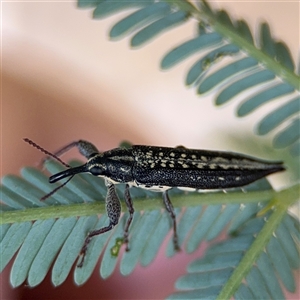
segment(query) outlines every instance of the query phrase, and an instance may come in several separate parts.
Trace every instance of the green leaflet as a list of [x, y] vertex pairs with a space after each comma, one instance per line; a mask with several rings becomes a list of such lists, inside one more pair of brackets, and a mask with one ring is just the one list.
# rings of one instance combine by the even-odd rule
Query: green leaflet
[[233, 55], [239, 52], [239, 48], [231, 44], [227, 44], [229, 45], [224, 45], [210, 52], [206, 55], [197, 61], [190, 69], [187, 75], [186, 80], [186, 84], [189, 85], [195, 82], [203, 73], [203, 71], [207, 70], [213, 63], [216, 63], [225, 56]]
[[138, 7], [142, 7], [148, 5], [153, 1], [148, 0], [146, 1], [133, 0], [125, 1], [100, 1], [102, 0], [98, 1], [95, 9], [93, 12], [93, 18], [100, 19], [107, 17], [113, 14], [123, 10], [126, 9]]
[[300, 136], [300, 130], [299, 132], [300, 124], [300, 118], [296, 118], [292, 120], [291, 124], [284, 128], [280, 133], [276, 135], [274, 139], [273, 144], [275, 148], [282, 148], [286, 147], [299, 140]]
[[148, 24], [155, 20], [160, 18], [170, 13], [170, 6], [166, 3], [162, 2], [158, 2], [141, 9], [131, 14], [114, 25], [110, 31], [110, 38], [116, 38], [129, 33], [135, 29]]
[[156, 21], [155, 21], [146, 27], [142, 29], [132, 37], [131, 42], [131, 46], [133, 47], [137, 47], [147, 42], [162, 32], [179, 25], [186, 21], [188, 17], [186, 13], [181, 11], [177, 11], [177, 12], [172, 13]]
[[281, 106], [264, 117], [258, 125], [257, 128], [257, 132], [259, 135], [263, 135], [268, 133], [290, 117], [290, 116], [298, 114], [300, 111], [300, 97], [296, 97], [285, 104]]
[[254, 67], [257, 66], [258, 62], [252, 58], [246, 57], [248, 58], [243, 58], [239, 60], [237, 60], [221, 68], [217, 71], [208, 76], [205, 77], [200, 83], [197, 92], [200, 94], [207, 92], [214, 88], [215, 88], [220, 84], [225, 83], [231, 80], [235, 80], [239, 75], [243, 74], [243, 72], [250, 70]]
[[222, 42], [222, 38], [219, 34], [215, 33], [208, 33], [195, 38], [184, 43], [171, 51], [162, 59], [161, 66], [163, 69], [167, 69], [172, 67], [186, 58], [192, 54], [196, 53], [211, 47], [217, 45]]
[[223, 104], [231, 100], [240, 93], [247, 89], [251, 88], [257, 85], [260, 85], [261, 83], [270, 81], [275, 78], [275, 74], [271, 72], [268, 70], [259, 70], [259, 69], [255, 72], [250, 74], [245, 76], [245, 77], [234, 82], [228, 86], [223, 89], [222, 92], [220, 92], [215, 101], [216, 104], [219, 105]]
[[284, 96], [293, 92], [294, 92], [294, 88], [291, 86], [287, 84], [283, 84], [279, 83], [280, 84], [272, 85], [273, 86], [267, 88], [242, 102], [240, 106], [237, 111], [237, 115], [240, 116], [244, 116], [249, 114], [262, 105], [277, 98], [278, 97]]

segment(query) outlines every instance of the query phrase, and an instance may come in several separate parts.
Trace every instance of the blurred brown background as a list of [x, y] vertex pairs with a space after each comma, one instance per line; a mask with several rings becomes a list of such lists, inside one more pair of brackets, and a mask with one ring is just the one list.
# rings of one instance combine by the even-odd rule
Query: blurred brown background
[[[194, 88], [189, 90], [184, 86], [184, 76], [195, 57], [167, 72], [159, 71], [159, 61], [167, 51], [193, 36], [195, 25], [191, 22], [161, 36], [146, 46], [136, 50], [129, 50], [128, 38], [112, 42], [108, 41], [108, 32], [112, 25], [124, 15], [123, 13], [100, 21], [91, 19], [91, 10], [78, 10], [74, 2], [2, 2], [2, 18], [1, 143], [1, 174], [16, 173], [23, 165], [35, 165], [44, 156], [21, 140], [26, 136], [52, 152], [69, 142], [81, 138], [92, 141], [99, 149], [104, 150], [115, 147], [124, 139], [133, 143], [170, 146], [183, 145], [196, 148], [227, 149], [226, 136], [232, 131], [251, 134], [255, 120], [264, 114], [264, 108], [244, 119], [235, 119], [234, 112], [237, 102], [231, 103], [220, 109], [213, 107], [213, 95], [197, 98]], [[172, 292], [174, 280], [185, 271], [185, 265], [200, 253], [187, 256], [183, 252], [172, 259], [165, 259], [163, 248], [161, 254], [148, 269], [137, 268], [131, 276], [124, 278], [116, 271], [110, 279], [102, 282], [96, 270], [93, 278], [83, 287], [75, 287], [71, 278], [61, 287], [53, 289], [48, 276], [40, 287], [33, 289], [23, 287], [13, 290], [9, 286], [9, 266], [1, 276], [1, 299], [103, 299], [124, 298], [137, 299], [145, 298], [160, 299]], [[295, 59], [299, 45], [299, 2], [240, 1], [236, 2], [219, 1], [214, 3], [225, 8], [237, 18], [244, 18], [256, 30], [260, 20], [269, 22], [273, 35], [287, 43]], [[242, 151], [237, 148], [230, 150]]]

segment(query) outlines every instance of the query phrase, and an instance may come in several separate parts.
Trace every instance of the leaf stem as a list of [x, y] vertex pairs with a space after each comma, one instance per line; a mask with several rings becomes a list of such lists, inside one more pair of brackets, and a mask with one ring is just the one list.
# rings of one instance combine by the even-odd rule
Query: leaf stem
[[[299, 194], [300, 184], [298, 184], [278, 192], [271, 190], [242, 192], [244, 191], [236, 191], [227, 193], [221, 192], [213, 192], [200, 194], [195, 192], [181, 195], [172, 195], [171, 198], [174, 207], [181, 207], [217, 204], [248, 203], [262, 201], [267, 201], [273, 199], [285, 199], [285, 203], [279, 202], [285, 211], [288, 207], [288, 206], [295, 202]], [[85, 216], [106, 213], [105, 208], [105, 203], [97, 201], [93, 203], [86, 203], [67, 205], [58, 205], [34, 208], [29, 208], [22, 210], [6, 211], [1, 213], [0, 220], [0, 224], [40, 220], [55, 218], [64, 218], [78, 216]], [[134, 207], [136, 211], [140, 211], [160, 209], [163, 207], [159, 193], [158, 196], [154, 198], [140, 198], [134, 199]], [[124, 204], [123, 209], [127, 207]]]
[[[217, 299], [230, 299], [238, 288], [243, 280], [251, 269], [261, 254], [270, 239], [285, 215], [288, 208], [292, 204], [299, 199], [300, 191], [300, 184], [296, 184], [296, 185], [278, 192], [276, 194], [274, 199], [277, 205], [271, 215], [268, 219], [264, 226], [257, 236], [255, 240], [249, 249], [245, 254], [243, 258], [222, 290]], [[278, 199], [284, 199], [284, 202]]]
[[257, 236], [253, 243], [240, 262], [234, 271], [232, 275], [223, 288], [217, 299], [230, 299], [238, 288], [243, 280], [249, 272], [259, 257], [266, 246], [266, 245], [276, 230], [282, 219], [286, 214], [286, 210], [281, 207], [275, 210], [268, 219], [264, 226]]

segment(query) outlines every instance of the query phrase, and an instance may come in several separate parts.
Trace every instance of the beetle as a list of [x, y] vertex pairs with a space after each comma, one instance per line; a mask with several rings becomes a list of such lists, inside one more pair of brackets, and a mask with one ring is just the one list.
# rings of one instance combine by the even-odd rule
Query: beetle
[[119, 183], [125, 183], [125, 202], [129, 212], [129, 216], [124, 229], [124, 242], [128, 251], [128, 238], [129, 228], [133, 218], [134, 210], [129, 190], [131, 186], [134, 186], [162, 193], [164, 205], [172, 220], [173, 230], [173, 241], [175, 249], [179, 249], [176, 226], [176, 219], [173, 207], [168, 195], [168, 190], [174, 187], [183, 188], [192, 188], [196, 190], [207, 189], [205, 190], [225, 189], [245, 186], [270, 174], [285, 170], [282, 162], [270, 162], [241, 154], [228, 152], [188, 149], [181, 146], [176, 148], [139, 145], [133, 145], [128, 148], [117, 148], [101, 153], [92, 143], [82, 140], [72, 142], [58, 151], [53, 155], [27, 139], [29, 143], [55, 158], [72, 148], [77, 147], [80, 153], [87, 158], [87, 162], [80, 166], [69, 168], [50, 177], [49, 182], [54, 183], [60, 180], [81, 173], [87, 173], [104, 178], [107, 189], [106, 201], [106, 209], [109, 220], [109, 224], [105, 227], [89, 232], [80, 253], [83, 257], [77, 267], [82, 267], [87, 249], [92, 237], [109, 231], [118, 224], [121, 212], [121, 206], [119, 198], [116, 192], [115, 185]]

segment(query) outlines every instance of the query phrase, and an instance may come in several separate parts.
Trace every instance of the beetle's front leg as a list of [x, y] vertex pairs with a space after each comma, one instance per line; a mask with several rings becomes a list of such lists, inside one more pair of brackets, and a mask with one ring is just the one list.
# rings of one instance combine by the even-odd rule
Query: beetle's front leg
[[99, 150], [91, 143], [87, 141], [83, 140], [78, 140], [80, 141], [75, 141], [65, 146], [54, 153], [54, 155], [59, 156], [60, 156], [68, 151], [73, 148], [76, 147], [80, 153], [81, 154], [87, 158], [89, 158], [92, 154], [99, 153]]
[[92, 238], [93, 237], [109, 231], [116, 225], [117, 225], [120, 217], [121, 211], [121, 206], [120, 201], [116, 192], [114, 184], [108, 180], [104, 180], [107, 187], [106, 206], [107, 216], [108, 214], [109, 220], [109, 225], [100, 229], [90, 232], [86, 238], [83, 246], [80, 253], [82, 256], [80, 263], [77, 266], [82, 268], [88, 246]]
[[128, 242], [129, 228], [133, 218], [134, 210], [132, 201], [131, 196], [129, 190], [129, 186], [130, 185], [126, 184], [125, 189], [125, 202], [129, 212], [129, 217], [126, 223], [124, 230], [124, 242], [126, 245], [126, 251], [129, 251]]
[[176, 221], [176, 217], [173, 206], [169, 198], [167, 191], [164, 191], [163, 194], [163, 199], [165, 207], [169, 214], [172, 220], [173, 226], [173, 237], [174, 249], [178, 251], [180, 250], [179, 244], [178, 243], [178, 239]]

